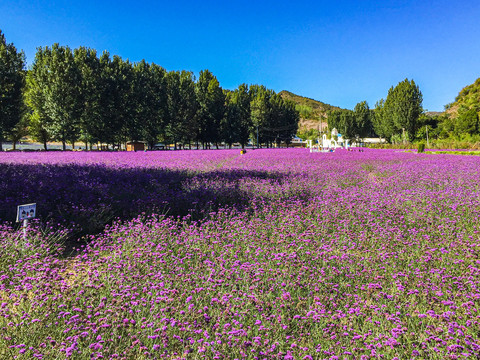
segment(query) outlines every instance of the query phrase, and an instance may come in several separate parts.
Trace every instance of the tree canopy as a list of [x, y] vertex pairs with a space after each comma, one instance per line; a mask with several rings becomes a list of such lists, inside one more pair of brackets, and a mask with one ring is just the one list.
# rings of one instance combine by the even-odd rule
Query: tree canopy
[[393, 135], [405, 136], [405, 140], [413, 141], [418, 127], [418, 120], [423, 111], [422, 104], [423, 100], [423, 96], [419, 88], [413, 80], [406, 79], [398, 83], [396, 87], [390, 87], [386, 100], [380, 100], [377, 104], [375, 111], [374, 130], [380, 135], [390, 140]]
[[11, 135], [17, 124], [19, 124], [23, 115], [24, 110], [23, 95], [22, 91], [25, 83], [25, 57], [23, 51], [18, 51], [12, 43], [7, 43], [4, 35], [0, 29], [0, 150], [2, 150], [2, 142], [5, 136]]
[[[177, 148], [201, 143], [205, 148], [222, 143], [230, 146], [237, 143], [245, 146], [251, 140], [258, 146], [289, 143], [296, 134], [300, 117], [317, 119], [318, 112], [313, 100], [298, 101], [298, 96], [284, 91], [278, 94], [262, 85], [241, 84], [234, 90], [223, 89], [215, 75], [207, 69], [201, 71], [197, 79], [191, 71], [168, 71], [156, 64], [143, 60], [133, 63], [116, 55], [111, 56], [107, 51], [97, 55], [96, 50], [85, 47], [73, 49], [57, 44], [38, 48], [32, 65], [25, 71], [25, 55], [6, 41], [4, 34], [0, 30], [0, 151], [4, 138], [16, 141], [28, 133], [35, 140], [43, 143], [46, 150], [48, 141], [61, 141], [65, 150], [67, 143], [85, 142], [85, 147], [100, 144], [116, 147], [129, 141], [144, 141], [151, 149], [158, 142], [173, 144]], [[327, 116], [329, 129], [335, 128], [348, 139], [357, 139], [377, 135], [391, 142], [422, 140], [427, 136], [465, 138], [478, 142], [480, 132], [478, 91], [480, 80], [462, 90], [454, 103], [448, 105], [446, 113], [439, 115], [428, 115], [422, 108], [423, 95], [414, 80], [405, 79], [389, 89], [385, 99], [379, 99], [372, 111], [366, 101], [361, 101], [351, 110], [330, 107]]]
[[158, 65], [142, 61], [133, 63], [104, 51], [99, 57], [94, 49], [82, 47], [75, 49], [55, 44], [51, 47], [38, 48], [34, 61], [28, 73], [25, 97], [29, 110], [29, 131], [33, 138], [44, 143], [45, 149], [49, 140], [61, 141], [65, 150], [66, 143], [84, 142], [86, 148], [95, 143], [108, 144], [115, 147], [128, 141], [145, 141], [151, 149], [159, 141], [173, 143], [175, 147], [201, 143], [206, 148], [223, 143], [230, 145], [237, 143], [245, 146], [258, 128], [262, 135], [261, 141], [268, 146], [282, 141], [288, 143], [297, 131], [299, 116], [294, 104], [263, 86], [243, 84], [233, 91], [223, 90], [217, 78], [208, 70], [202, 70], [197, 81], [192, 71], [167, 71]]
[[366, 101], [361, 102], [356, 104], [355, 108], [353, 111], [345, 109], [338, 109], [327, 112], [327, 119], [328, 127], [331, 131], [334, 128], [346, 138], [349, 139], [364, 138], [372, 134], [372, 126], [373, 116]]

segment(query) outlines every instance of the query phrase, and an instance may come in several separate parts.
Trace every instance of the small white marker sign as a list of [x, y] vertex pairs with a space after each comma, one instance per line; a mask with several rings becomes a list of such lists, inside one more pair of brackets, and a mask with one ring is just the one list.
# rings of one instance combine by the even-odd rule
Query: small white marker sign
[[32, 203], [32, 204], [19, 205], [17, 208], [17, 222], [20, 222], [24, 220], [27, 220], [35, 218], [36, 212], [36, 203]]

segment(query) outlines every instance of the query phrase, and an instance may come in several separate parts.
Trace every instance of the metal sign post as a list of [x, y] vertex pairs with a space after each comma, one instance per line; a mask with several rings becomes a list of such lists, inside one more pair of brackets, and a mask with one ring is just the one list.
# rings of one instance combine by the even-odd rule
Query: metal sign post
[[36, 203], [33, 203], [29, 204], [21, 205], [17, 206], [17, 217], [16, 221], [19, 222], [23, 221], [23, 239], [26, 240], [27, 234], [27, 229], [29, 220], [35, 218], [36, 214]]

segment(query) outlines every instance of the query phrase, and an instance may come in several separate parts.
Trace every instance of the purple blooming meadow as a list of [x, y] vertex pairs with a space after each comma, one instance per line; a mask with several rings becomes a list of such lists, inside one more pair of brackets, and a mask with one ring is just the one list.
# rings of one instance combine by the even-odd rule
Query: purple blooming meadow
[[[476, 359], [480, 353], [480, 157], [407, 153], [390, 150], [366, 150], [362, 152], [309, 153], [306, 149], [264, 149], [240, 154], [238, 150], [119, 153], [0, 153], [0, 222], [0, 321], [0, 358], [35, 359]], [[36, 202], [39, 219], [28, 229], [26, 243], [21, 230], [13, 224], [17, 204]], [[82, 234], [74, 255], [65, 254], [63, 241]]]

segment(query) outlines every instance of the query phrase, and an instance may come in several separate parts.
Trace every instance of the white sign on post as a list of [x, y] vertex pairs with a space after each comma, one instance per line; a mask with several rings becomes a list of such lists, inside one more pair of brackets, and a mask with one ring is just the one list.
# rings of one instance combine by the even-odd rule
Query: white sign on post
[[17, 208], [17, 220], [15, 221], [19, 222], [35, 218], [36, 214], [36, 203], [32, 203], [32, 204], [19, 205]]

